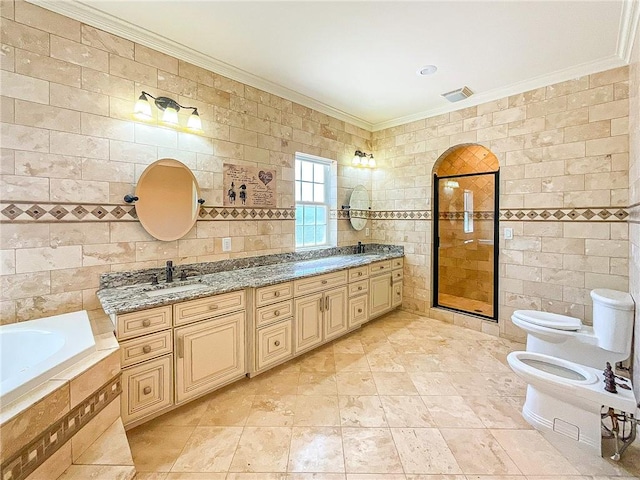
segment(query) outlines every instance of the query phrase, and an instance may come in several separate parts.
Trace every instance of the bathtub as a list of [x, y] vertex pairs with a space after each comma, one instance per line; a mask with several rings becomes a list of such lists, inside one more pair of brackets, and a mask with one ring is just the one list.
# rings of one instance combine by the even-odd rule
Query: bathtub
[[9, 403], [50, 379], [80, 360], [95, 351], [95, 341], [86, 311], [80, 311], [10, 325], [0, 326], [0, 406]]

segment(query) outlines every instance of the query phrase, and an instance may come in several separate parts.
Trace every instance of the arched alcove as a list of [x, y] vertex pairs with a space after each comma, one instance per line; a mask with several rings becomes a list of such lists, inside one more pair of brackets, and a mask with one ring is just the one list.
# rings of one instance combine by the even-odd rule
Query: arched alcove
[[434, 165], [433, 219], [434, 223], [433, 282], [433, 306], [449, 309], [497, 320], [497, 307], [498, 277], [497, 273], [499, 197], [499, 162], [496, 156], [484, 146], [472, 144], [454, 146], [443, 153]]

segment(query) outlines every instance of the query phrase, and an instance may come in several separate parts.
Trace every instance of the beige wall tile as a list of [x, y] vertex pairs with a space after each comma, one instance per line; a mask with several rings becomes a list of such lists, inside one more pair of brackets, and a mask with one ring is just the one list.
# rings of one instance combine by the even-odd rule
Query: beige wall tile
[[52, 34], [50, 41], [50, 53], [51, 57], [71, 63], [103, 72], [108, 72], [109, 64], [109, 58], [107, 53], [101, 50], [83, 44], [76, 41], [72, 41]]
[[3, 147], [18, 150], [23, 150], [39, 152], [49, 152], [49, 141], [50, 135], [48, 130], [44, 129], [27, 126], [8, 124], [3, 124], [0, 133], [0, 141]]
[[89, 203], [105, 203], [109, 202], [109, 183], [96, 181], [82, 180], [58, 179], [50, 179], [50, 200], [57, 202], [71, 202], [80, 200]]
[[82, 266], [104, 265], [123, 263], [131, 263], [136, 261], [135, 252], [135, 244], [127, 242], [121, 242], [117, 243], [88, 245], [82, 245]]
[[629, 74], [629, 70], [627, 66], [617, 68], [590, 75], [590, 88], [596, 87], [609, 84], [628, 80]]
[[73, 157], [53, 154], [23, 151], [15, 151], [15, 173], [22, 176], [31, 177], [70, 178], [81, 178], [81, 159], [77, 157]]
[[45, 55], [49, 53], [49, 34], [41, 30], [3, 18], [0, 23], [0, 43], [35, 53]]
[[123, 99], [129, 101], [133, 98], [135, 93], [134, 86], [134, 82], [128, 79], [117, 77], [104, 72], [99, 71], [88, 68], [82, 68], [82, 89]]
[[139, 44], [135, 44], [135, 52], [134, 60], [139, 63], [151, 66], [168, 72], [172, 74], [178, 74], [178, 60], [175, 58]]
[[3, 300], [11, 300], [29, 297], [33, 295], [41, 295], [51, 293], [50, 288], [50, 271], [38, 272], [12, 275], [4, 274], [0, 277], [0, 298]]
[[629, 104], [627, 99], [596, 105], [589, 107], [589, 121], [593, 122], [615, 118], [628, 117], [629, 111]]
[[16, 108], [15, 123], [28, 126], [57, 130], [74, 133], [80, 133], [80, 113], [76, 111], [29, 102], [20, 100], [16, 100]]
[[90, 26], [82, 24], [81, 29], [81, 42], [86, 45], [92, 46], [113, 54], [133, 60], [134, 58], [134, 43], [125, 39], [108, 33]]
[[2, 95], [9, 97], [26, 100], [33, 102], [44, 104], [49, 103], [49, 82], [35, 78], [2, 70], [0, 73], [0, 81], [2, 84]]
[[49, 179], [45, 178], [18, 176], [4, 175], [0, 177], [0, 189], [5, 198], [14, 201], [49, 201]]
[[157, 87], [157, 69], [119, 56], [114, 54], [110, 54], [109, 59], [109, 73], [116, 76], [129, 79], [151, 87]]
[[56, 153], [66, 155], [106, 159], [109, 158], [109, 139], [92, 136], [58, 132], [51, 132], [50, 147], [52, 153]]
[[110, 234], [109, 225], [105, 223], [78, 223], [74, 224], [51, 224], [48, 229], [51, 247], [63, 246], [108, 243], [110, 238]]
[[65, 108], [73, 105], [73, 109], [83, 112], [93, 113], [99, 115], [109, 115], [109, 97], [105, 95], [55, 83], [52, 83], [50, 88], [51, 96], [50, 104]]
[[17, 73], [49, 81], [74, 87], [80, 87], [81, 81], [81, 67], [64, 61], [22, 50], [17, 49], [15, 53], [15, 68]]
[[20, 249], [16, 251], [16, 272], [21, 273], [54, 270], [78, 267], [82, 265], [82, 246], [62, 246], [57, 248], [45, 247]]
[[590, 140], [586, 141], [586, 148], [585, 152], [587, 156], [604, 155], [617, 153], [628, 152], [629, 144], [627, 135], [618, 135], [620, 136], [613, 137]]
[[15, 21], [32, 26], [45, 31], [51, 33], [76, 41], [80, 41], [80, 22], [48, 10], [23, 1], [15, 1]]

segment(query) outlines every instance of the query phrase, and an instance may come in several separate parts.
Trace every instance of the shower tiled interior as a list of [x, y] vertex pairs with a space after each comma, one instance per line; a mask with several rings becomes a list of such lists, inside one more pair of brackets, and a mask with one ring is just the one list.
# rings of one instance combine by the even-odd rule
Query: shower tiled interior
[[445, 307], [476, 313], [486, 316], [491, 316], [493, 313], [493, 309], [492, 304], [478, 300], [452, 295], [440, 292], [438, 298], [439, 305]]
[[631, 479], [640, 476], [640, 444], [633, 444], [619, 463], [576, 451], [558, 451], [554, 442], [530, 427], [520, 415], [526, 386], [506, 365], [506, 355], [524, 345], [398, 310], [369, 324], [347, 336], [252, 379], [243, 380], [127, 432], [139, 480], [429, 480], [520, 480], [604, 480], [611, 477]]

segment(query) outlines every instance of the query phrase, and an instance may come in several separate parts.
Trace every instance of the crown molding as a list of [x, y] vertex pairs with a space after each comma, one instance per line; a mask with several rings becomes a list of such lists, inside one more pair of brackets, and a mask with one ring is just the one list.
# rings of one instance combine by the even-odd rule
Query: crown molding
[[156, 50], [229, 78], [300, 104], [369, 131], [373, 132], [496, 100], [527, 91], [613, 68], [629, 64], [640, 17], [640, 0], [627, 0], [623, 1], [617, 46], [615, 55], [575, 66], [475, 95], [463, 101], [374, 124], [295, 91], [240, 69], [171, 40], [74, 0], [25, 0], [31, 3]]
[[150, 31], [115, 17], [75, 0], [27, 0], [27, 2], [63, 15], [153, 49], [226, 77], [297, 103], [369, 131], [373, 128], [371, 123], [307, 96], [209, 56]]
[[640, 19], [640, 0], [626, 0], [623, 2], [616, 53], [626, 64], [630, 63], [635, 37], [636, 36]]
[[382, 122], [372, 125], [373, 132], [401, 125], [415, 121], [455, 111], [504, 98], [513, 95], [562, 82], [598, 72], [622, 66], [628, 64], [615, 55], [595, 61], [582, 64], [529, 79], [509, 85], [477, 94], [465, 100], [451, 104]]

